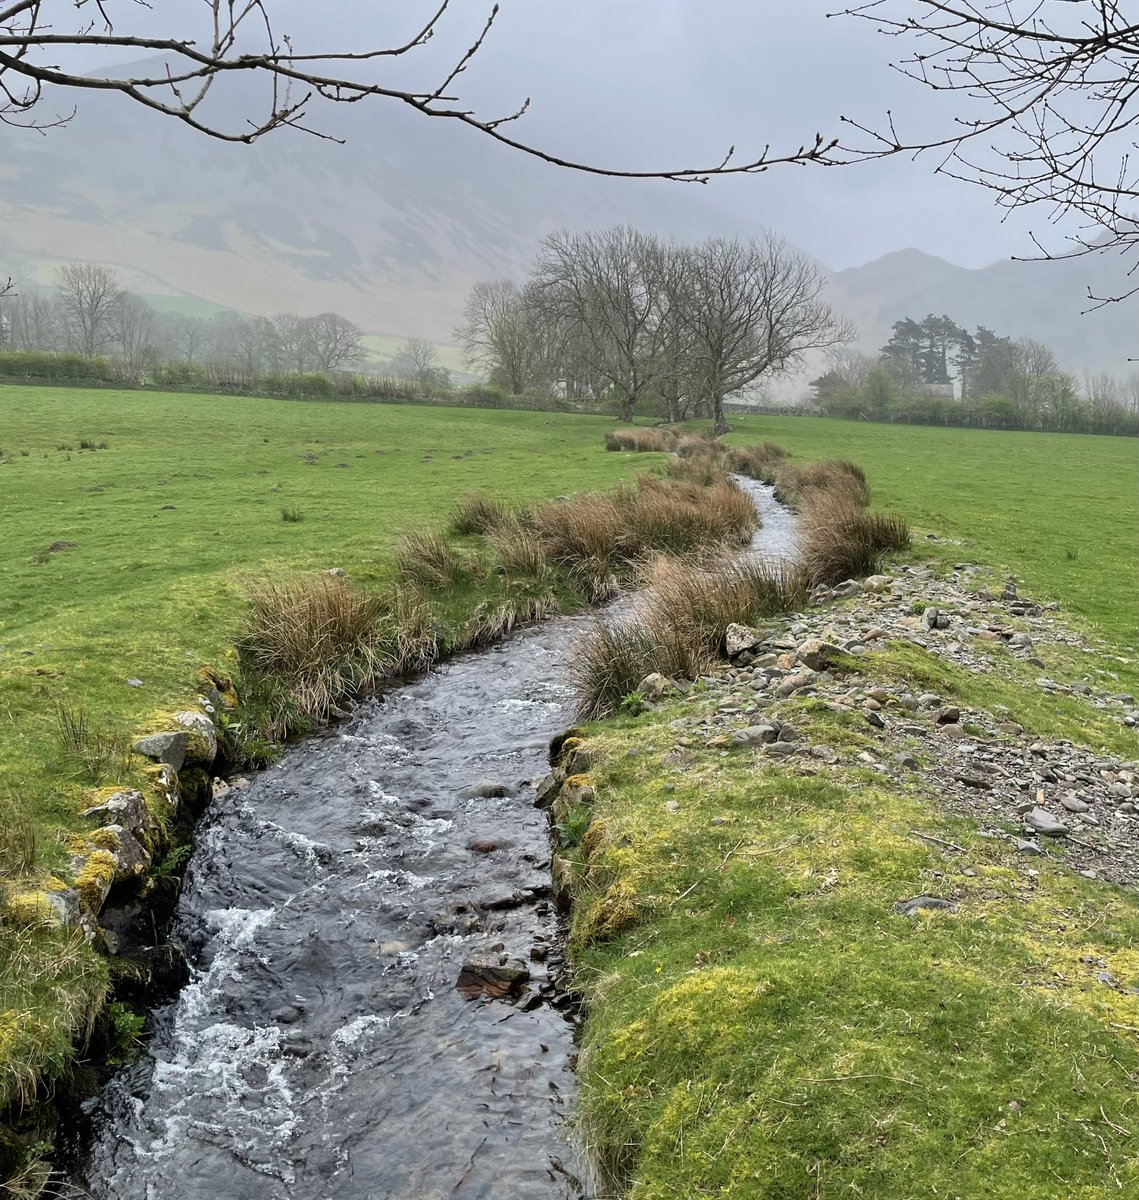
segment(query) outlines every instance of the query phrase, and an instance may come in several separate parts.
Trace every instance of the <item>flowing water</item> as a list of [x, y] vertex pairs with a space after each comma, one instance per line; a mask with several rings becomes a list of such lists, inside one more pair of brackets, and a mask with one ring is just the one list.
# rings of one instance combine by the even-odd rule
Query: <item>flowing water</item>
[[[593, 1194], [587, 1166], [567, 1122], [574, 1094], [574, 1024], [556, 980], [561, 961], [556, 914], [549, 900], [549, 840], [545, 814], [534, 807], [531, 781], [544, 772], [547, 742], [572, 716], [562, 665], [589, 616], [537, 624], [491, 648], [453, 660], [363, 706], [333, 731], [294, 747], [248, 786], [216, 799], [199, 830], [173, 932], [193, 963], [193, 977], [175, 1001], [155, 1014], [147, 1055], [113, 1079], [92, 1107], [91, 1130], [74, 1183], [98, 1200], [474, 1200], [479, 1197], [580, 1200]], [[532, 976], [520, 1000], [469, 998], [455, 986], [464, 961], [491, 952], [527, 961]], [[765, 519], [752, 550], [780, 558], [793, 548], [793, 521], [764, 486], [743, 480]]]

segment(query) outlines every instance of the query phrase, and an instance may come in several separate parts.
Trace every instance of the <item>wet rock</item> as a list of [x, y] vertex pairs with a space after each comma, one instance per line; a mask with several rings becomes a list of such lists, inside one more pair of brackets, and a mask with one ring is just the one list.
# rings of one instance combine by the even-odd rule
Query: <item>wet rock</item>
[[895, 906], [895, 912], [903, 916], [909, 917], [914, 916], [921, 910], [943, 910], [957, 912], [957, 904], [939, 897], [924, 894], [910, 899], [898, 902]]
[[461, 793], [461, 799], [476, 799], [505, 798], [513, 795], [513, 789], [506, 782], [491, 780], [480, 780], [465, 787]]
[[469, 998], [484, 996], [492, 998], [504, 998], [518, 995], [530, 977], [530, 971], [527, 965], [518, 959], [511, 959], [504, 954], [485, 954], [470, 957], [462, 966], [455, 986]]
[[185, 760], [187, 747], [189, 742], [189, 734], [185, 732], [164, 732], [144, 736], [134, 741], [133, 748], [136, 752], [157, 762], [167, 764], [175, 771], [180, 770]]
[[472, 852], [482, 854], [489, 854], [495, 852], [503, 847], [503, 843], [492, 838], [480, 838], [472, 841], [468, 847]]
[[1033, 807], [1024, 817], [1024, 824], [1042, 836], [1059, 837], [1067, 835], [1070, 831], [1068, 826], [1045, 810], [1039, 807]]

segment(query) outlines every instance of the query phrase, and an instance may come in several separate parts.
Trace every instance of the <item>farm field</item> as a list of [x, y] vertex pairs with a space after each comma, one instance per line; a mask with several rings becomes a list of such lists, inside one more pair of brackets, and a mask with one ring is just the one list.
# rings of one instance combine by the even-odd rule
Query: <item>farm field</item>
[[1012, 570], [1032, 597], [1057, 602], [1094, 625], [1118, 650], [1134, 651], [1139, 640], [1139, 445], [1133, 438], [1009, 432], [892, 425], [815, 418], [735, 417], [731, 442], [741, 443], [769, 436], [800, 458], [849, 458], [863, 466], [871, 483], [875, 505], [904, 512], [917, 529], [962, 541], [961, 557]]

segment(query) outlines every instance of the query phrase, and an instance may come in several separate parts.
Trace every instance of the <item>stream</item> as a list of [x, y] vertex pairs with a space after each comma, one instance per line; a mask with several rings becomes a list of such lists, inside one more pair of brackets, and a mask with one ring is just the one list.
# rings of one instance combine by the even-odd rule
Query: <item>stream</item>
[[[153, 1014], [147, 1054], [115, 1076], [90, 1107], [90, 1127], [73, 1182], [76, 1194], [111, 1200], [425, 1200], [519, 1197], [534, 1200], [584, 1200], [594, 1194], [589, 1169], [570, 1126], [575, 1089], [575, 1016], [556, 980], [564, 967], [556, 913], [548, 897], [550, 848], [546, 814], [534, 807], [532, 781], [545, 772], [548, 741], [573, 717], [562, 665], [593, 614], [538, 623], [491, 647], [453, 659], [361, 706], [335, 729], [290, 748], [274, 766], [215, 800], [198, 830], [171, 936], [187, 950], [193, 978], [173, 1002]], [[486, 953], [504, 953], [527, 964], [532, 976], [518, 1001], [468, 997], [455, 986], [464, 962]], [[794, 519], [763, 484], [741, 479], [764, 517], [751, 551], [780, 558], [794, 551]]]

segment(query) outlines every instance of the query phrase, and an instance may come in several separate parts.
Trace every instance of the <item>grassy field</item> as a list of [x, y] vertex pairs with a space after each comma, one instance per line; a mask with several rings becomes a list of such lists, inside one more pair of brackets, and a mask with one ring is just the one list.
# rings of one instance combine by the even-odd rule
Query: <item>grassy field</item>
[[[0, 607], [0, 866], [59, 872], [67, 856], [60, 836], [75, 827], [93, 781], [60, 741], [59, 706], [81, 707], [95, 726], [129, 737], [156, 712], [192, 703], [201, 665], [231, 666], [245, 580], [267, 571], [344, 569], [352, 581], [374, 592], [392, 583], [395, 542], [404, 531], [442, 526], [458, 497], [478, 487], [516, 503], [611, 486], [663, 462], [660, 456], [607, 453], [602, 445], [611, 420], [537, 413], [0, 387], [0, 504], [4, 534]], [[905, 513], [919, 526], [966, 543], [949, 554], [1016, 571], [1028, 592], [1076, 611], [1124, 657], [1132, 656], [1139, 597], [1136, 592], [1136, 445], [1124, 440], [865, 426], [829, 420], [739, 419], [733, 442], [775, 438], [802, 460], [841, 456], [863, 463], [879, 504]], [[72, 1030], [82, 1028], [106, 987], [105, 965], [79, 940], [47, 933], [32, 948], [22, 934], [0, 937], [0, 1108], [35, 1084], [7, 1069], [16, 1059], [59, 1071], [68, 1063]], [[613, 773], [614, 795], [628, 788], [630, 831], [635, 833], [640, 805], [658, 799], [644, 779]], [[593, 1028], [616, 1038], [630, 1015], [615, 987], [613, 1004]], [[804, 793], [803, 804], [821, 812], [845, 799]], [[693, 831], [693, 843], [675, 842], [697, 862], [706, 849]], [[1020, 1013], [1009, 1027], [1020, 1037], [1033, 1032]], [[615, 969], [618, 957], [590, 960], [597, 971]], [[670, 863], [649, 859], [649, 869], [663, 875]], [[33, 949], [44, 970], [28, 972]], [[787, 1196], [826, 1195], [790, 1188]]]
[[862, 465], [872, 483], [875, 505], [903, 512], [916, 528], [962, 541], [961, 557], [1014, 571], [1033, 598], [1058, 601], [1096, 627], [1119, 650], [1131, 657], [1139, 640], [1139, 445], [1137, 439], [888, 425], [825, 419], [732, 417], [736, 433], [727, 439], [735, 444], [770, 437], [802, 459], [849, 458]]

